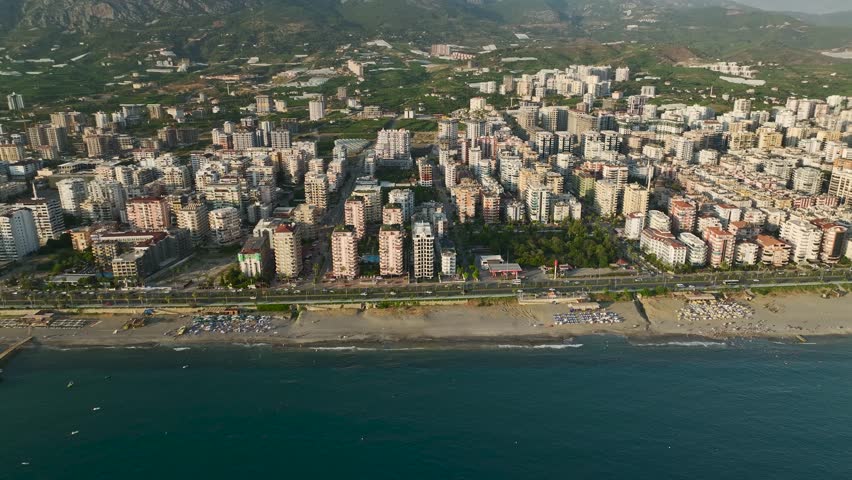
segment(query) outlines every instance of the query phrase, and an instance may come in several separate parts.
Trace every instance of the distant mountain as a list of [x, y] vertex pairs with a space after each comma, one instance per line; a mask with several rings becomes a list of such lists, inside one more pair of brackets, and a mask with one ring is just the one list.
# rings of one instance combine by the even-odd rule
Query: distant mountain
[[790, 12], [789, 15], [810, 24], [821, 26], [852, 27], [852, 10], [844, 11], [832, 13], [816, 15], [817, 14], [808, 14], [796, 12]]
[[58, 27], [83, 31], [115, 23], [136, 24], [143, 24], [162, 16], [210, 14], [221, 15], [256, 4], [255, 0], [73, 0], [0, 0], [0, 11], [11, 13], [10, 18], [16, 19], [18, 28], [28, 28], [37, 27], [41, 28]]
[[705, 56], [714, 57], [751, 51], [755, 55], [784, 55], [784, 49], [818, 49], [847, 46], [852, 40], [852, 30], [828, 26], [843, 24], [840, 16], [824, 19], [758, 10], [722, 0], [0, 0], [0, 44], [13, 54], [43, 55], [62, 42], [64, 47], [83, 42], [114, 58], [134, 50], [165, 46], [197, 61], [226, 60], [247, 55], [250, 47], [265, 54], [284, 56], [307, 51], [332, 50], [342, 44], [380, 37], [395, 41], [410, 41], [420, 46], [441, 42], [479, 44], [517, 42], [514, 33], [528, 33], [533, 40], [587, 38], [603, 42], [629, 41], [686, 46]]

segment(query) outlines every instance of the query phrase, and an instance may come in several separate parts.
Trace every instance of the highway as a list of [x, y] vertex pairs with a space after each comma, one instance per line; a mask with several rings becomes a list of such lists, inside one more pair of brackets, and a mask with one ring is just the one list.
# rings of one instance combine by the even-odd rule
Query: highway
[[292, 288], [230, 290], [226, 289], [194, 289], [166, 291], [159, 289], [103, 290], [90, 291], [78, 290], [43, 292], [22, 292], [5, 289], [0, 290], [0, 308], [66, 308], [129, 307], [156, 307], [249, 306], [261, 304], [302, 304], [423, 301], [492, 298], [544, 293], [552, 289], [565, 294], [615, 292], [636, 292], [660, 287], [676, 291], [697, 291], [780, 286], [806, 286], [852, 282], [852, 274], [850, 270], [769, 271], [704, 273], [683, 275], [620, 275], [570, 278], [542, 281], [523, 281], [520, 286], [508, 281], [479, 281], [401, 285], [372, 284], [368, 286], [349, 285], [299, 286]]

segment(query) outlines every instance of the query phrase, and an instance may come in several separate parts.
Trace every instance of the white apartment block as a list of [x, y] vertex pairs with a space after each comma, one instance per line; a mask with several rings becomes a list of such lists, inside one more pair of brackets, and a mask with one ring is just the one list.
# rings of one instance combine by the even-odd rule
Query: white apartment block
[[821, 249], [823, 234], [822, 230], [809, 222], [799, 219], [790, 219], [782, 224], [779, 237], [790, 245], [792, 249], [792, 261], [796, 263], [811, 262], [818, 262]]
[[236, 208], [229, 207], [209, 211], [208, 220], [211, 240], [219, 245], [225, 245], [232, 244], [240, 240], [241, 234], [240, 225], [241, 227], [241, 220], [239, 212]]
[[18, 209], [8, 209], [0, 213], [0, 261], [19, 261], [29, 254], [36, 252], [39, 248], [39, 242], [36, 224], [31, 210], [24, 208]]
[[650, 228], [646, 228], [642, 233], [640, 239], [640, 247], [644, 253], [655, 255], [658, 260], [664, 264], [671, 266], [683, 265], [687, 262], [688, 254], [688, 247], [678, 240], [675, 237], [671, 232], [657, 230]]

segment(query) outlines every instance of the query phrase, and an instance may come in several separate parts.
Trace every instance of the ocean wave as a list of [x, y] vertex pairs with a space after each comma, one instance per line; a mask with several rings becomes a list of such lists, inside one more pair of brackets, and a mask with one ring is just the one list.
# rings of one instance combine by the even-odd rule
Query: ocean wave
[[579, 348], [583, 346], [583, 344], [552, 344], [530, 345], [519, 345], [503, 344], [501, 345], [497, 345], [497, 348], [502, 349], [554, 349], [559, 350], [569, 348]]
[[155, 348], [151, 346], [144, 346], [132, 345], [128, 346], [116, 345], [112, 346], [106, 345], [77, 345], [64, 347], [51, 345], [40, 345], [40, 348], [51, 351], [63, 351], [61, 352], [71, 351], [106, 350], [125, 350], [148, 349]]
[[315, 351], [376, 351], [379, 349], [373, 348], [362, 347], [350, 346], [342, 346], [338, 347], [310, 347]]
[[172, 349], [175, 351], [178, 352], [186, 351], [192, 349], [189, 347], [176, 347]]
[[633, 346], [642, 347], [664, 347], [668, 346], [683, 347], [701, 347], [705, 348], [716, 347], [727, 347], [728, 345], [723, 342], [701, 341], [671, 341], [673, 342], [653, 343], [634, 343]]

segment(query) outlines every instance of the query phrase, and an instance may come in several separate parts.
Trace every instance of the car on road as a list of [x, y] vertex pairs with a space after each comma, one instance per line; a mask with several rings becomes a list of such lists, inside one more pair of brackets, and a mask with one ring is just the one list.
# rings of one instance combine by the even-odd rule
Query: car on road
[[430, 291], [426, 291], [425, 294], [430, 295], [431, 295], [435, 292]]
[[360, 296], [364, 297], [368, 296], [368, 292], [365, 291], [360, 293]]
[[681, 283], [677, 283], [679, 284], [676, 284], [676, 287], [681, 289], [687, 287], [683, 284]]

